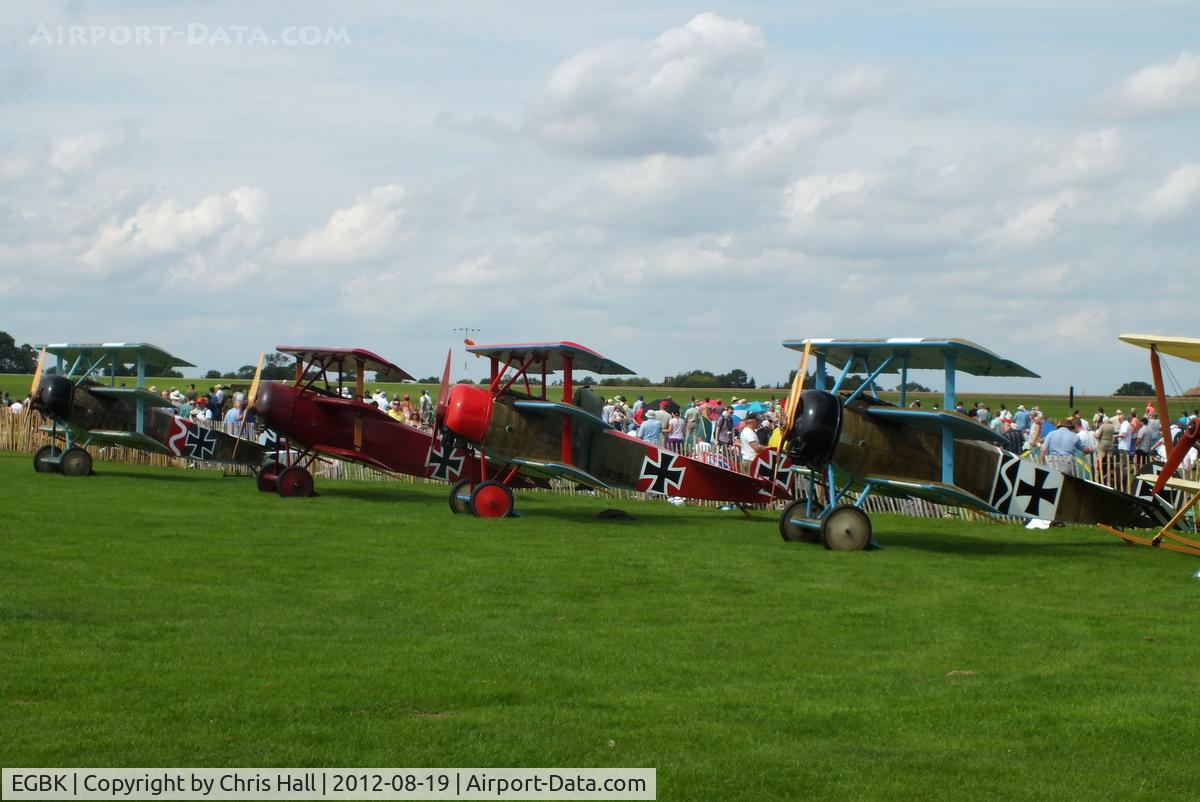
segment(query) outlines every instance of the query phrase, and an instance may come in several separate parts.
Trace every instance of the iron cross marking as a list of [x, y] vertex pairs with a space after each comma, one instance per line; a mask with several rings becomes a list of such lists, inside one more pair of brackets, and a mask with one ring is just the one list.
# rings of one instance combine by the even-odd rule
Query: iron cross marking
[[657, 453], [657, 461], [653, 455], [647, 455], [643, 462], [639, 479], [651, 479], [651, 483], [645, 492], [667, 495], [668, 488], [677, 490], [681, 487], [685, 471], [682, 465], [677, 467], [675, 463], [680, 460], [675, 455], [660, 449]]
[[1024, 511], [1028, 514], [1040, 517], [1039, 513], [1040, 506], [1043, 501], [1053, 506], [1057, 497], [1058, 489], [1044, 487], [1050, 476], [1050, 471], [1035, 467], [1034, 483], [1032, 485], [1023, 480], [1018, 483], [1016, 494], [1017, 498], [1029, 498]]
[[188, 429], [185, 447], [190, 457], [196, 459], [210, 459], [216, 449], [217, 443], [216, 432], [206, 427], [194, 425]]
[[[771, 498], [778, 494], [785, 497], [792, 495], [792, 478], [791, 465], [786, 455], [777, 457], [777, 453], [771, 450], [767, 450], [764, 457], [756, 462], [755, 471], [756, 478], [763, 479], [774, 484], [775, 492], [765, 487], [759, 489], [759, 494]], [[775, 469], [776, 458], [780, 459], [778, 472]]]
[[446, 447], [445, 443], [440, 442], [431, 447], [426, 463], [427, 467], [433, 467], [430, 477], [442, 480], [448, 480], [452, 476], [460, 475], [464, 461], [464, 456], [455, 453], [452, 449]]

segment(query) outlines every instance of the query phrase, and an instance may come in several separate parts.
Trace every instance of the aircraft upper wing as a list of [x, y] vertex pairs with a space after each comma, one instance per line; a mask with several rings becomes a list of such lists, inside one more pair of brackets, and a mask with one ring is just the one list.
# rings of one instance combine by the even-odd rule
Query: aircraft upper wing
[[905, 364], [910, 369], [946, 369], [946, 355], [951, 354], [955, 357], [955, 370], [974, 375], [987, 376], [1040, 378], [1037, 374], [1011, 360], [1005, 359], [971, 341], [952, 338], [814, 339], [784, 341], [783, 346], [802, 351], [807, 343], [811, 343], [812, 353], [834, 367], [841, 368], [853, 360], [863, 361], [873, 369], [889, 356], [896, 356], [886, 373], [899, 373]]
[[1195, 338], [1166, 336], [1143, 334], [1121, 334], [1119, 339], [1130, 344], [1145, 348], [1153, 347], [1160, 353], [1178, 357], [1186, 360], [1200, 362], [1200, 339]]
[[81, 356], [93, 360], [99, 359], [103, 356], [114, 360], [122, 366], [136, 364], [139, 356], [143, 356], [147, 363], [162, 367], [195, 367], [193, 364], [170, 354], [160, 347], [147, 343], [52, 343], [38, 347], [66, 362], [70, 362]]
[[557, 342], [468, 346], [467, 350], [479, 356], [494, 358], [503, 363], [511, 361], [519, 366], [531, 357], [539, 369], [543, 363], [547, 372], [563, 371], [569, 359], [573, 370], [590, 372], [595, 374], [630, 375], [636, 372], [577, 343], [564, 341]]
[[511, 404], [518, 411], [546, 416], [560, 415], [569, 417], [582, 423], [604, 429], [613, 429], [611, 425], [585, 410], [579, 407], [569, 404], [551, 401], [539, 400], [516, 400]]
[[[1193, 493], [1200, 493], [1200, 482], [1190, 480], [1177, 477], [1171, 477], [1165, 480], [1165, 486], [1168, 488]], [[1155, 474], [1147, 474], [1136, 477], [1152, 487], [1158, 481], [1159, 476]]]
[[340, 373], [347, 373], [359, 370], [375, 373], [378, 381], [396, 382], [413, 380], [412, 376], [398, 366], [375, 353], [365, 349], [353, 348], [338, 348], [280, 345], [276, 350], [306, 362], [315, 362], [329, 371]]
[[85, 384], [84, 388], [93, 395], [105, 398], [127, 398], [131, 400], [141, 399], [146, 405], [160, 407], [175, 407], [170, 400], [162, 398], [160, 394], [154, 393], [140, 388], [120, 387], [113, 387], [95, 384]]
[[872, 475], [864, 478], [863, 482], [869, 482], [881, 494], [905, 498], [919, 498], [935, 503], [963, 507], [993, 514], [1001, 514], [999, 510], [973, 494], [957, 486], [934, 481]]
[[865, 410], [870, 415], [913, 427], [923, 431], [940, 434], [943, 426], [947, 426], [955, 439], [983, 441], [1003, 445], [1004, 441], [1002, 436], [977, 421], [957, 413], [942, 411], [907, 409], [888, 406], [884, 407], [869, 407]]

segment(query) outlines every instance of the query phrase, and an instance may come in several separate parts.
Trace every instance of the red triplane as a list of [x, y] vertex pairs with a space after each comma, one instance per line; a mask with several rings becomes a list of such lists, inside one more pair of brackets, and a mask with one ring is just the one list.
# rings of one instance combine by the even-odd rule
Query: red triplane
[[[363, 402], [364, 373], [373, 372], [378, 382], [412, 380], [410, 374], [369, 350], [288, 346], [278, 346], [277, 351], [296, 357], [295, 374], [292, 384], [260, 382], [257, 374], [249, 392], [249, 406], [276, 435], [276, 457], [259, 472], [258, 487], [263, 492], [276, 491], [283, 497], [311, 496], [314, 486], [310, 465], [321, 455], [360, 463], [385, 471], [455, 482], [470, 475], [475, 467], [464, 451], [445, 451], [429, 432], [392, 418], [372, 404]], [[344, 378], [353, 376], [353, 397], [343, 397]], [[283, 457], [285, 447], [289, 455], [300, 453], [289, 460]]]
[[[434, 429], [439, 443], [470, 452], [478, 469], [457, 479], [450, 493], [450, 509], [483, 517], [502, 517], [513, 513], [513, 485], [523, 477], [566, 480], [598, 489], [621, 488], [665, 496], [730, 502], [742, 505], [764, 503], [793, 496], [794, 476], [786, 457], [764, 448], [747, 475], [661, 448], [621, 432], [599, 418], [603, 401], [587, 387], [575, 389], [574, 376], [577, 369], [597, 374], [630, 374], [634, 372], [580, 345], [568, 342], [481, 346], [469, 344], [468, 351], [490, 360], [490, 382], [487, 388], [466, 383], [447, 387], [449, 360], [437, 404]], [[548, 399], [547, 375], [561, 371], [563, 378], [561, 402]]]

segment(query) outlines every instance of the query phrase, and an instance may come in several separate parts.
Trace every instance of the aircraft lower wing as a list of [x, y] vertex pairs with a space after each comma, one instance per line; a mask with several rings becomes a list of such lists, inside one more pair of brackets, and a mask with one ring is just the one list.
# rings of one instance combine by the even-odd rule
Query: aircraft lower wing
[[992, 514], [1001, 514], [999, 510], [973, 494], [956, 486], [934, 481], [905, 479], [896, 477], [878, 476], [869, 476], [862, 480], [880, 494], [904, 498], [917, 498], [939, 504], [962, 507]]
[[121, 430], [88, 430], [68, 424], [59, 424], [55, 427], [47, 426], [40, 427], [41, 432], [61, 438], [69, 432], [71, 440], [84, 445], [114, 445], [146, 450], [161, 454], [174, 456], [165, 445], [143, 433]]
[[97, 444], [108, 444], [134, 448], [171, 456], [175, 456], [164, 444], [145, 434], [134, 431], [116, 430], [90, 430], [82, 436], [81, 441], [88, 445]]
[[519, 466], [523, 474], [538, 476], [549, 479], [554, 478], [565, 479], [599, 489], [611, 489], [609, 485], [590, 473], [574, 466], [559, 463], [541, 462], [523, 459], [509, 459], [504, 464]]
[[333, 446], [316, 444], [311, 447], [314, 452], [349, 461], [363, 463], [387, 472], [395, 472], [395, 469], [376, 459], [360, 451]]
[[613, 429], [611, 425], [583, 409], [574, 405], [544, 400], [515, 400], [511, 405], [520, 412], [534, 414], [548, 417], [555, 416], [565, 416], [594, 427], [601, 429]]

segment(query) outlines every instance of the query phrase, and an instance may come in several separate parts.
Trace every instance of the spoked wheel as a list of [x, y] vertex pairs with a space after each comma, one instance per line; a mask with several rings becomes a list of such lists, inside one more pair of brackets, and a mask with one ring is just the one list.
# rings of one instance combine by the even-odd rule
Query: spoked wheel
[[780, 533], [784, 541], [791, 542], [804, 542], [815, 543], [821, 541], [820, 532], [817, 528], [803, 526], [793, 523], [793, 518], [804, 518], [807, 511], [806, 506], [807, 502], [802, 499], [791, 503], [782, 512], [779, 524]]
[[823, 519], [820, 533], [821, 541], [827, 550], [864, 550], [870, 541], [872, 528], [869, 517], [864, 511], [852, 505], [839, 505], [831, 510]]
[[86, 450], [76, 447], [72, 447], [63, 454], [61, 459], [60, 468], [64, 476], [75, 477], [87, 476], [91, 473], [92, 465], [92, 458]]
[[502, 483], [494, 480], [490, 480], [481, 483], [475, 487], [470, 496], [470, 510], [475, 517], [497, 518], [504, 517], [510, 514], [514, 505], [512, 490]]
[[53, 462], [48, 460], [55, 460], [62, 455], [61, 449], [54, 445], [45, 445], [36, 450], [34, 457], [34, 470], [39, 473], [55, 472], [59, 470], [59, 466], [57, 462]]
[[465, 514], [471, 511], [470, 504], [470, 485], [471, 483], [469, 479], [463, 479], [453, 485], [450, 491], [449, 500], [449, 504], [451, 511], [455, 514]]
[[278, 474], [277, 483], [277, 491], [281, 497], [289, 498], [296, 497], [307, 497], [312, 495], [314, 487], [313, 476], [306, 470], [299, 467], [289, 467]]
[[257, 487], [260, 492], [271, 492], [276, 490], [278, 485], [279, 467], [278, 463], [273, 460], [267, 460], [261, 467], [258, 472], [256, 479], [256, 483]]

